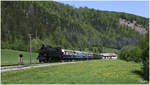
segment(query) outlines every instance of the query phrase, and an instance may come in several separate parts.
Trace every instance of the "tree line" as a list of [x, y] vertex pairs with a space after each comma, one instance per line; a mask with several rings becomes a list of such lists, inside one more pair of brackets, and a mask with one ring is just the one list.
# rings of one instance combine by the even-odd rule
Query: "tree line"
[[148, 19], [143, 17], [125, 13], [119, 12], [112, 12], [104, 11], [93, 9], [86, 7], [75, 8], [69, 5], [67, 5], [60, 3], [52, 1], [43, 1], [45, 2], [39, 1], [41, 2], [35, 1], [37, 2], [31, 1], [2, 1], [2, 6], [1, 4], [2, 12], [1, 20], [2, 26], [2, 31], [1, 29], [2, 37], [2, 48], [21, 50], [27, 51], [29, 48], [29, 39], [28, 34], [32, 34], [33, 51], [37, 51], [41, 45], [42, 43], [56, 47], [61, 47], [67, 49], [83, 50], [98, 52], [102, 51], [103, 47], [120, 49], [125, 46], [128, 45], [136, 45], [138, 44], [138, 40], [143, 36], [129, 27], [124, 25], [120, 25], [119, 19], [122, 18], [132, 21], [135, 20], [140, 24], [145, 27], [148, 31]]

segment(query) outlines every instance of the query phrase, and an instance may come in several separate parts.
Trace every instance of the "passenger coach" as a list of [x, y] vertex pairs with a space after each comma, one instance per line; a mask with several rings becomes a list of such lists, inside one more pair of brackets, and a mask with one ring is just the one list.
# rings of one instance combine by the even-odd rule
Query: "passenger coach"
[[77, 51], [72, 50], [62, 49], [63, 54], [62, 59], [65, 60], [85, 60], [90, 59], [88, 60], [93, 59], [102, 59], [102, 55], [101, 57], [100, 55], [87, 52]]

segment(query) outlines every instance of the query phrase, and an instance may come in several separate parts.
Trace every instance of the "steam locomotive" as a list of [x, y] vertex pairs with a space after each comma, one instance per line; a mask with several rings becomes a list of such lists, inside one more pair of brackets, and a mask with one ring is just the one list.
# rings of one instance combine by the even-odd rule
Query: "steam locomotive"
[[44, 46], [44, 45], [40, 48], [39, 53], [37, 58], [41, 64], [41, 62], [45, 62], [44, 63], [50, 62], [54, 62], [63, 61], [61, 60], [65, 61], [80, 60], [85, 60], [98, 59], [102, 59], [102, 56], [101, 55], [87, 52], [78, 51], [63, 49], [59, 47]]

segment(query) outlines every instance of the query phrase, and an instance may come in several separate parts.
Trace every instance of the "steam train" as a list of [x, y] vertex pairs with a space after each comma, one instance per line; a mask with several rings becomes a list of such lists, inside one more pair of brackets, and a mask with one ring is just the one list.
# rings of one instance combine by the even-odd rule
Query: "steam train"
[[85, 60], [98, 59], [102, 59], [102, 56], [101, 55], [87, 52], [78, 51], [63, 49], [59, 47], [53, 48], [55, 47], [48, 46], [44, 46], [44, 45], [40, 48], [39, 53], [37, 58], [41, 64], [41, 62], [45, 62], [44, 63], [50, 62], [54, 62], [63, 61], [61, 60], [65, 61], [80, 60]]

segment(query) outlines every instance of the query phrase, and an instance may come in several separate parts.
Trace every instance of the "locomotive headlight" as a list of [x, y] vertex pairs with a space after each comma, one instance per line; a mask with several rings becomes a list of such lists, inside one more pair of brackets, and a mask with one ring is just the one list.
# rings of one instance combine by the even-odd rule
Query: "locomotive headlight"
[[63, 54], [64, 53], [64, 49], [62, 49]]

